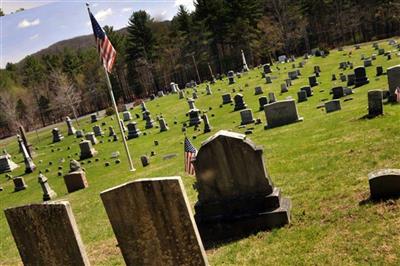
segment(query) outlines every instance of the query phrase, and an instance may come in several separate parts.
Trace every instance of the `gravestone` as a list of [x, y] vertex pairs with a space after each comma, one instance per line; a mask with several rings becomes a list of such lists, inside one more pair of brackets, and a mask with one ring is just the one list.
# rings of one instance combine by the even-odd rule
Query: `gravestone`
[[20, 149], [22, 152], [24, 160], [25, 168], [25, 173], [31, 173], [36, 169], [36, 165], [34, 164], [32, 159], [29, 155], [23, 142], [23, 141], [19, 135], [17, 135], [17, 139], [19, 144]]
[[270, 64], [264, 64], [263, 67], [263, 72], [266, 74], [272, 73]]
[[109, 137], [113, 137], [115, 134], [116, 136], [116, 134], [113, 127], [111, 126], [109, 126]]
[[199, 124], [203, 121], [202, 120], [200, 116], [201, 114], [200, 110], [196, 109], [191, 109], [187, 114], [189, 117], [189, 126], [194, 126]]
[[328, 113], [336, 111], [341, 110], [341, 107], [340, 100], [330, 100], [332, 101], [325, 102], [325, 107], [326, 113]]
[[192, 95], [193, 99], [197, 99], [198, 97], [196, 92], [193, 92]]
[[84, 136], [84, 131], [82, 130], [77, 130], [75, 134], [76, 138], [83, 138]]
[[90, 141], [92, 145], [96, 145], [98, 142], [98, 141], [94, 133], [93, 132], [89, 132], [85, 134], [85, 139]]
[[380, 76], [383, 75], [383, 67], [381, 66], [377, 66], [376, 69], [376, 76]]
[[392, 198], [396, 198], [400, 197], [400, 169], [382, 169], [369, 173], [368, 175], [371, 199], [376, 200], [387, 199]]
[[123, 104], [122, 107], [122, 111], [125, 112], [129, 110], [129, 108], [127, 104]]
[[38, 182], [41, 186], [43, 193], [43, 201], [48, 201], [53, 199], [57, 197], [57, 195], [54, 190], [53, 191], [48, 183], [48, 179], [44, 175], [40, 174], [39, 173]]
[[227, 94], [223, 94], [222, 96], [222, 100], [223, 100], [222, 104], [228, 104], [232, 102], [232, 99], [230, 94], [229, 93]]
[[366, 75], [366, 71], [364, 67], [358, 67], [354, 69], [355, 79], [354, 83], [355, 87], [359, 87], [369, 83], [369, 81]]
[[179, 99], [183, 99], [184, 97], [184, 92], [185, 91], [181, 90], [179, 92]]
[[235, 105], [234, 107], [234, 111], [242, 110], [247, 108], [247, 106], [245, 102], [244, 103], [243, 95], [241, 94], [236, 94], [234, 98]]
[[293, 86], [292, 85], [292, 81], [290, 79], [286, 79], [285, 82], [287, 87]]
[[266, 105], [264, 109], [266, 117], [267, 122], [266, 129], [281, 126], [292, 123], [303, 121], [303, 117], [299, 117], [296, 105], [295, 100], [291, 99], [289, 100], [285, 100], [276, 102]]
[[154, 122], [151, 117], [150, 113], [146, 116], [146, 120], [145, 129], [148, 129], [153, 128], [154, 124]]
[[355, 85], [355, 81], [356, 77], [355, 74], [349, 74], [347, 77], [347, 86], [351, 86]]
[[97, 152], [92, 146], [92, 145], [91, 141], [87, 140], [84, 140], [79, 143], [80, 151], [80, 159], [82, 160], [93, 157], [94, 156], [98, 153]]
[[13, 178], [14, 188], [14, 192], [18, 192], [19, 191], [24, 190], [28, 187], [27, 186], [23, 177], [15, 177]]
[[286, 83], [282, 83], [281, 86], [281, 93], [285, 93], [288, 92], [287, 84]]
[[164, 96], [164, 92], [162, 91], [158, 91], [157, 94], [158, 97], [163, 97]]
[[299, 103], [302, 102], [309, 100], [307, 98], [307, 92], [303, 90], [299, 90], [301, 91], [297, 92], [298, 97], [298, 101]]
[[[20, 135], [22, 139], [26, 149], [27, 149], [27, 151], [30, 157], [32, 157], [33, 152], [32, 147], [32, 146], [28, 141], [24, 127], [22, 126], [23, 125], [19, 126]], [[21, 148], [20, 151], [21, 152], [22, 152]]]
[[336, 81], [337, 79], [336, 75], [334, 74], [332, 74], [331, 82], [332, 81]]
[[4, 212], [12, 234], [24, 265], [37, 265], [48, 266], [52, 265], [75, 266], [91, 265], [87, 256], [69, 203], [65, 201], [60, 202], [39, 204], [34, 204], [5, 209]]
[[52, 131], [53, 139], [53, 143], [55, 143], [59, 142], [64, 138], [61, 134], [58, 128], [53, 128]]
[[296, 71], [290, 71], [289, 73], [288, 71], [288, 76], [290, 80], [294, 80], [298, 78], [298, 72]]
[[124, 122], [129, 121], [132, 119], [131, 114], [129, 111], [125, 111], [124, 113], [123, 111], [123, 121], [126, 121]]
[[262, 111], [264, 110], [264, 105], [268, 104], [268, 98], [266, 96], [262, 96], [264, 97], [261, 97], [257, 100], [259, 100], [259, 110]]
[[68, 130], [68, 135], [75, 135], [76, 131], [72, 124], [72, 120], [67, 116], [66, 117], [66, 122]]
[[256, 88], [255, 86], [255, 95], [258, 95], [263, 94], [263, 91], [261, 87], [257, 86]]
[[191, 210], [182, 181], [180, 177], [172, 177], [168, 178], [161, 178], [141, 179], [127, 183], [121, 185], [102, 192], [100, 195], [104, 205], [126, 265], [208, 265], [206, 255]]
[[88, 184], [85, 172], [83, 170], [78, 162], [74, 160], [73, 159], [70, 163], [70, 170], [68, 174], [64, 175], [64, 182], [67, 188], [68, 193], [70, 193], [74, 192], [78, 190], [84, 189], [88, 187]]
[[10, 157], [7, 156], [9, 155], [1, 155], [0, 158], [0, 173], [1, 173], [11, 172], [18, 167], [18, 165], [12, 161]]
[[141, 135], [141, 131], [137, 128], [137, 123], [135, 122], [131, 122], [127, 124], [128, 132], [128, 137], [127, 135], [128, 140], [133, 138], [137, 138]]
[[291, 203], [289, 199], [281, 197], [280, 189], [274, 186], [266, 170], [263, 159], [263, 149], [256, 145], [243, 134], [225, 131], [220, 131], [215, 135], [203, 142], [194, 162], [196, 177], [196, 186], [198, 193], [198, 201], [195, 205], [195, 218], [202, 238], [205, 242], [241, 237], [260, 231], [283, 226], [290, 222], [290, 213]]
[[369, 117], [373, 117], [384, 114], [383, 113], [383, 92], [380, 90], [372, 90], [368, 91], [368, 113]]
[[387, 69], [388, 82], [390, 95], [389, 100], [391, 102], [396, 102], [397, 95], [395, 93], [396, 89], [400, 87], [400, 65], [396, 65]]
[[271, 84], [272, 82], [272, 80], [270, 76], [267, 76], [265, 77], [266, 81], [267, 84]]
[[276, 102], [276, 98], [274, 92], [269, 92], [268, 95], [269, 103], [273, 103]]
[[347, 76], [342, 73], [340, 73], [340, 78], [341, 82], [346, 82], [347, 80]]
[[211, 86], [208, 84], [207, 83], [206, 90], [206, 95], [212, 95], [212, 93]]
[[340, 86], [332, 88], [333, 99], [338, 99], [345, 96], [344, 89], [342, 86]]
[[149, 165], [149, 157], [144, 155], [140, 157], [141, 161], [143, 167], [145, 167]]
[[168, 131], [169, 129], [166, 123], [164, 118], [160, 118], [159, 120], [160, 132]]
[[212, 128], [209, 121], [207, 114], [203, 114], [202, 117], [202, 118], [204, 122], [204, 128], [203, 132], [206, 133], [211, 132]]
[[98, 121], [98, 119], [97, 114], [93, 114], [89, 117], [91, 117], [91, 123], [94, 123]]
[[196, 109], [195, 103], [194, 99], [190, 98], [187, 100], [187, 102], [189, 106], [190, 111], [192, 109]]
[[100, 126], [96, 125], [91, 129], [93, 129], [94, 135], [94, 136], [99, 137], [103, 136], [104, 134]]
[[319, 83], [318, 83], [315, 75], [313, 75], [308, 78], [309, 80], [310, 87], [313, 87], [318, 86]]
[[364, 62], [364, 67], [371, 67], [372, 65], [372, 59], [365, 59]]
[[229, 81], [229, 85], [234, 84], [235, 82], [235, 75], [233, 71], [229, 71], [227, 76]]
[[305, 87], [301, 87], [300, 90], [301, 91], [305, 91], [308, 98], [309, 97], [313, 96], [313, 91], [311, 87], [309, 86], [303, 86]]
[[379, 49], [378, 50], [378, 55], [383, 55], [385, 52], [386, 51], [382, 48], [381, 48]]
[[346, 62], [340, 62], [339, 64], [339, 68], [344, 70], [348, 67], [348, 63]]
[[245, 109], [240, 112], [241, 120], [241, 125], [245, 125], [250, 124], [255, 122], [254, 117], [253, 119], [253, 114], [251, 109]]

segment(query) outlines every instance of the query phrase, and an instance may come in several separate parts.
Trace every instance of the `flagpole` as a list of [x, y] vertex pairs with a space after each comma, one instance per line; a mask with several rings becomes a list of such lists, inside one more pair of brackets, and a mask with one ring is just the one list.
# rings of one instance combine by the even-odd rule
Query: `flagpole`
[[[123, 128], [120, 121], [121, 121], [119, 116], [118, 109], [114, 96], [111, 83], [108, 72], [105, 66], [103, 65], [104, 70], [105, 72], [107, 84], [110, 96], [113, 106], [117, 119], [118, 126], [119, 126], [124, 146], [128, 159], [130, 171], [134, 171], [136, 170], [133, 165], [128, 146]], [[86, 3], [87, 8], [90, 16], [90, 10], [89, 5], [90, 4]]]

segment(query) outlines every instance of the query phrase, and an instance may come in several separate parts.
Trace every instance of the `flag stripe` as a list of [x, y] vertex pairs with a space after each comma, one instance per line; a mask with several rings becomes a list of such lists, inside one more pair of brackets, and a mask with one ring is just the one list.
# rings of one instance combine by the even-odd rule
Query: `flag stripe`
[[195, 174], [195, 170], [192, 160], [196, 157], [197, 153], [197, 152], [196, 148], [192, 145], [187, 137], [185, 137], [184, 148], [184, 160], [185, 172], [186, 172], [191, 175], [193, 175]]

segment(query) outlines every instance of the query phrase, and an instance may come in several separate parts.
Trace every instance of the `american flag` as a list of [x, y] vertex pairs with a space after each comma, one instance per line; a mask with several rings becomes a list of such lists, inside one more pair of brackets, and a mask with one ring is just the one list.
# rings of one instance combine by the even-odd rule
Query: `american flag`
[[396, 97], [397, 95], [396, 100], [398, 102], [400, 102], [400, 89], [398, 86], [395, 91]]
[[116, 52], [114, 48], [109, 40], [107, 36], [96, 20], [92, 13], [91, 13], [89, 9], [89, 14], [94, 34], [95, 39], [97, 44], [98, 51], [100, 55], [101, 60], [105, 69], [106, 69], [110, 74], [116, 57]]
[[192, 162], [192, 159], [196, 157], [197, 153], [197, 151], [196, 149], [191, 143], [187, 137], [185, 137], [184, 146], [184, 156], [185, 172], [189, 173], [187, 174], [194, 175], [195, 173], [195, 171], [194, 166]]

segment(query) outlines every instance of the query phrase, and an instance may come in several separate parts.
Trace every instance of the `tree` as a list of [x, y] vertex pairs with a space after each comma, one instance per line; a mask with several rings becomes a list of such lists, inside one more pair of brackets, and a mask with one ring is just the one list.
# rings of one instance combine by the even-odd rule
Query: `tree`
[[17, 128], [17, 124], [16, 105], [15, 96], [8, 91], [3, 91], [1, 92], [0, 93], [0, 110], [6, 123], [9, 130], [9, 131], [14, 132]]

